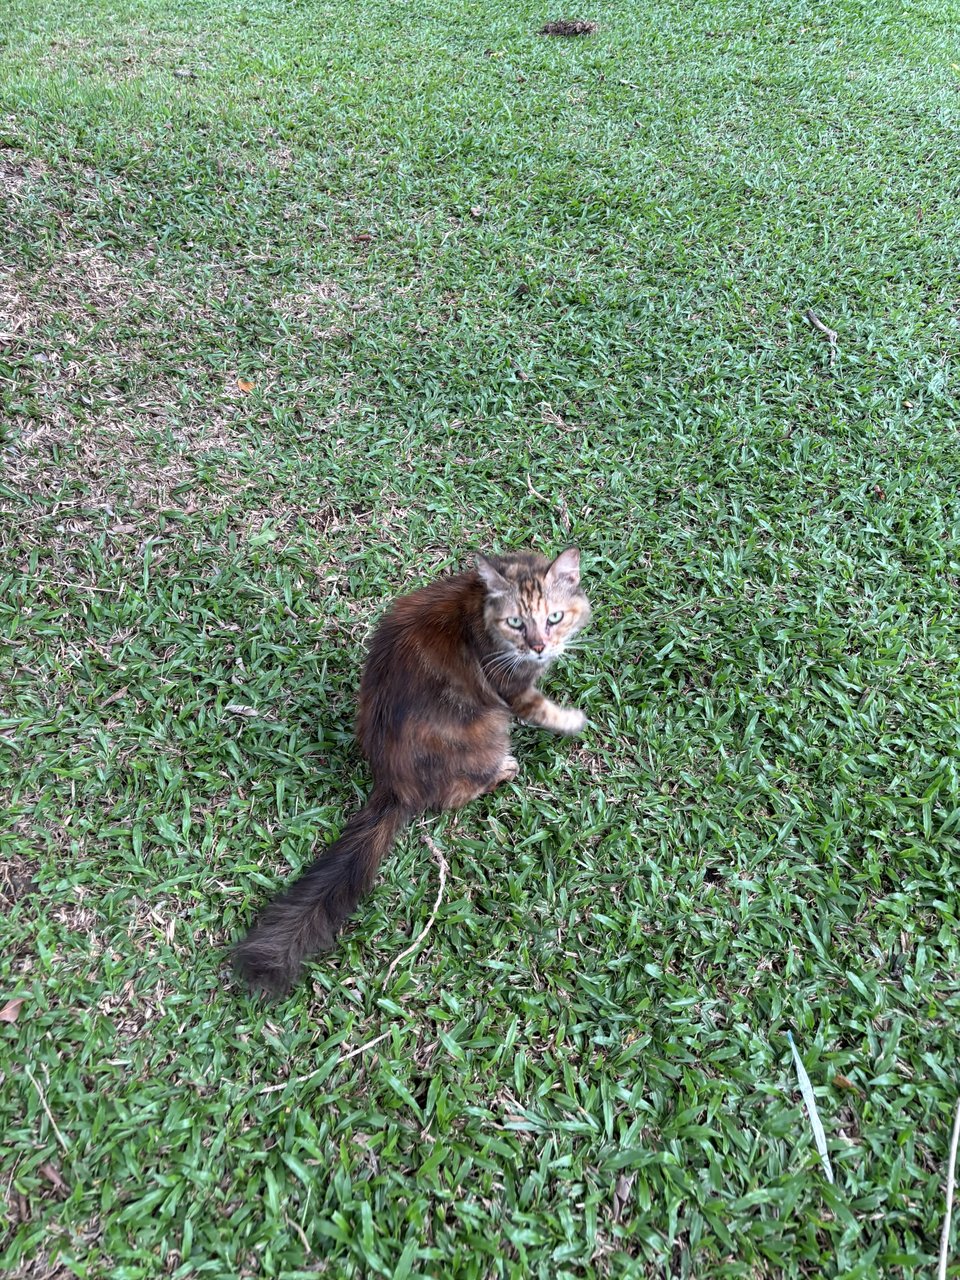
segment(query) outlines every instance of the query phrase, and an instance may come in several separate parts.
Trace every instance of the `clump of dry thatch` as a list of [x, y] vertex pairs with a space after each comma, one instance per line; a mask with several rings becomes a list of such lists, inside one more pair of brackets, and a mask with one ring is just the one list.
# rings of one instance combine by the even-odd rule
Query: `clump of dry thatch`
[[540, 30], [540, 34], [558, 36], [576, 36], [592, 34], [598, 30], [598, 24], [592, 21], [575, 20], [561, 20], [546, 23]]

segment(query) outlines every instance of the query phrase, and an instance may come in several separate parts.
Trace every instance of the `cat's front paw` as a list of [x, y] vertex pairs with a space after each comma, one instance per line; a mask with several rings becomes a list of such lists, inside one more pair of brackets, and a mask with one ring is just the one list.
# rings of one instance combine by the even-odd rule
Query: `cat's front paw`
[[519, 764], [515, 757], [508, 754], [504, 758], [501, 764], [497, 783], [508, 782], [513, 781], [517, 776], [519, 772]]
[[588, 722], [583, 712], [576, 708], [558, 708], [559, 713], [556, 725], [557, 731], [568, 736], [578, 735], [584, 730]]

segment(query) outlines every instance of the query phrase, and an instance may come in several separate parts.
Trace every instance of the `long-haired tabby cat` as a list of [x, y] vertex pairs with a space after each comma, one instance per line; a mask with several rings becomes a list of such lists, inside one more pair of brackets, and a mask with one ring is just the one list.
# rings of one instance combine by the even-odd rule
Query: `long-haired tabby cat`
[[558, 706], [538, 692], [536, 683], [590, 616], [590, 606], [580, 586], [579, 551], [570, 547], [553, 560], [525, 552], [486, 557], [476, 555], [473, 570], [444, 578], [395, 601], [375, 631], [361, 681], [357, 736], [372, 769], [374, 784], [365, 806], [348, 821], [340, 837], [265, 911], [234, 953], [235, 968], [253, 986], [278, 995], [295, 983], [305, 957], [331, 947], [338, 931], [372, 883], [400, 828], [426, 810], [456, 809], [517, 775], [518, 763], [510, 753], [511, 717], [568, 735], [580, 732], [587, 723], [581, 711]]

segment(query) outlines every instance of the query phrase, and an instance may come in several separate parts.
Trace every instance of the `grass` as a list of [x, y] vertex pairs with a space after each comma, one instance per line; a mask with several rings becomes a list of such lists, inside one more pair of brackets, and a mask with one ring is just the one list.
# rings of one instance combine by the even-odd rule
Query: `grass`
[[[727, 1], [593, 7], [598, 35], [568, 42], [536, 35], [551, 13], [530, 4], [21, 0], [0, 40], [0, 440], [0, 757], [4, 775], [2, 1000], [24, 997], [16, 1022], [0, 1025], [0, 1181], [6, 1208], [0, 1266], [12, 1277], [601, 1277], [913, 1277], [934, 1270], [960, 1049], [958, 485], [958, 21], [953, 5]], [[458, 815], [425, 823], [450, 867], [433, 928], [387, 979], [389, 964], [420, 933], [437, 899], [438, 863], [414, 827], [341, 945], [285, 1003], [265, 1007], [234, 988], [225, 951], [269, 894], [336, 832], [368, 784], [349, 731], [365, 637], [387, 599], [483, 547], [560, 546], [581, 546], [596, 614], [591, 643], [555, 675], [554, 692], [585, 707], [593, 728], [576, 744], [518, 732], [519, 782]], [[825, 1183], [798, 1090], [786, 1032], [792, 1030], [815, 1089], [837, 1181]], [[802, 317], [809, 307], [838, 334], [836, 356]]]

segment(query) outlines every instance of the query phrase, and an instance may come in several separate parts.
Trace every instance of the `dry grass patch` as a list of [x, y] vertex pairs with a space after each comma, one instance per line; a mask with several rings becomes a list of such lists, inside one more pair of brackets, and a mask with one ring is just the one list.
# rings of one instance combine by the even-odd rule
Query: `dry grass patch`
[[10, 200], [15, 200], [23, 195], [32, 184], [47, 176], [50, 170], [45, 162], [37, 157], [29, 156], [17, 148], [0, 147], [0, 197]]
[[209, 64], [197, 52], [208, 45], [201, 33], [178, 29], [164, 29], [153, 25], [130, 28], [107, 37], [85, 35], [75, 31], [63, 31], [50, 41], [47, 52], [40, 58], [40, 66], [46, 71], [61, 75], [65, 74], [108, 77], [113, 83], [126, 82], [159, 71], [181, 73], [181, 78], [189, 80], [209, 70]]

